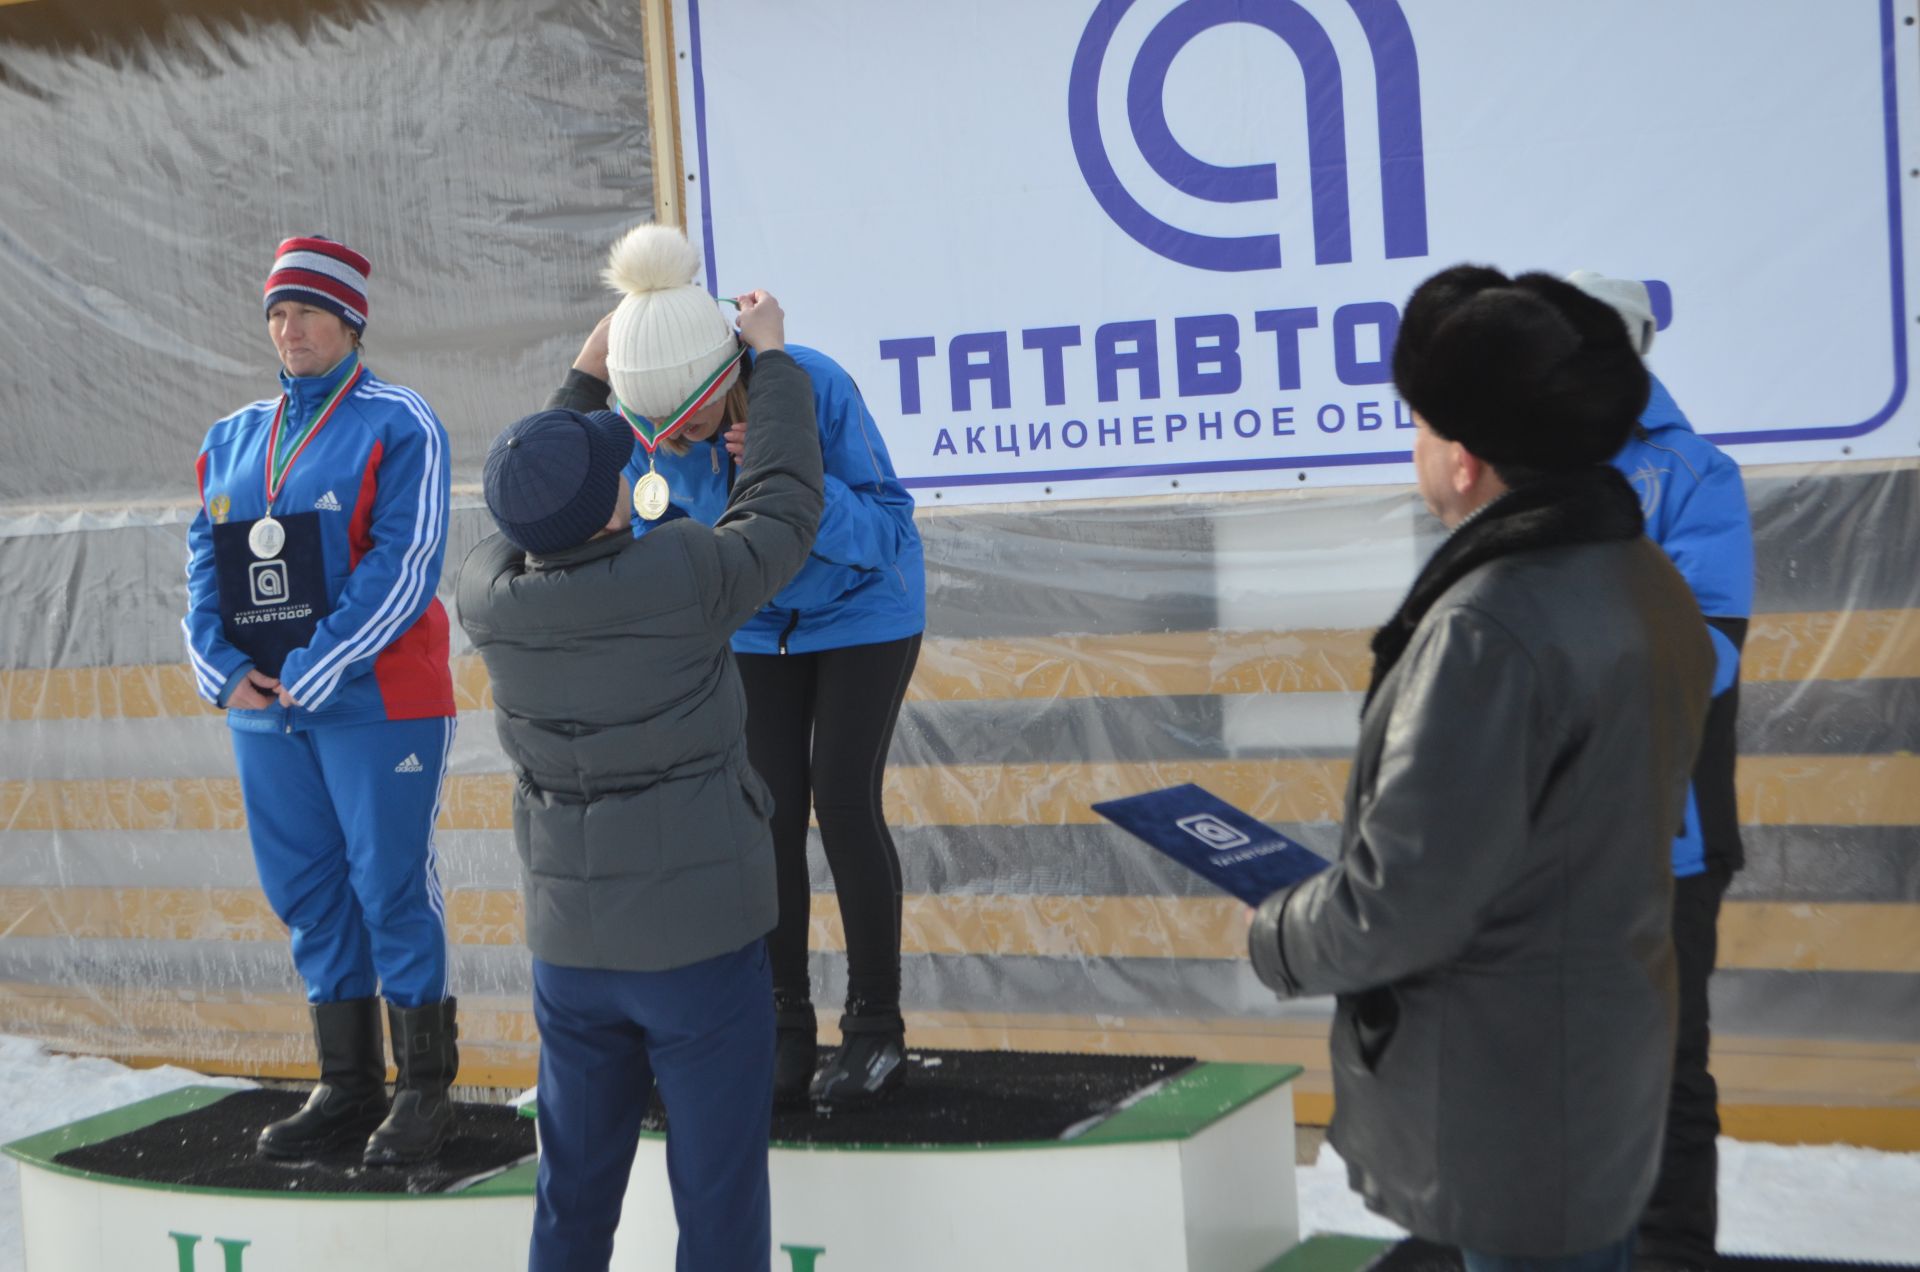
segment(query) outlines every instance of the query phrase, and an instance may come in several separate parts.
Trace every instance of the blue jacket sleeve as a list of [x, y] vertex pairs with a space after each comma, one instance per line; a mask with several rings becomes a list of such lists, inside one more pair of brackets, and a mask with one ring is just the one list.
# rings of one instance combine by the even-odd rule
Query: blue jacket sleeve
[[331, 613], [320, 624], [308, 646], [288, 654], [281, 671], [281, 685], [308, 711], [319, 710], [345, 681], [370, 671], [377, 653], [406, 632], [433, 601], [445, 555], [450, 474], [445, 430], [424, 401], [411, 391], [389, 385], [401, 400], [391, 403], [398, 417], [387, 434], [376, 474], [376, 493], [369, 530], [372, 546], [353, 569]]
[[189, 525], [187, 561], [188, 609], [182, 623], [190, 665], [199, 695], [216, 706], [225, 706], [238, 679], [251, 664], [250, 658], [226, 640], [220, 614], [210, 519], [203, 504]]
[[825, 479], [826, 507], [813, 556], [840, 565], [867, 570], [879, 569], [894, 562], [911, 532], [914, 501], [893, 478], [856, 485], [831, 470]]
[[[1688, 584], [1704, 616], [1711, 618], [1750, 618], [1752, 610], [1755, 562], [1750, 517], [1740, 470], [1733, 461], [1715, 449], [1693, 486], [1673, 492], [1675, 499], [1658, 530], [1657, 540]], [[1716, 656], [1715, 695], [1726, 690], [1737, 680], [1739, 653], [1733, 642], [1716, 629], [1711, 629]]]
[[829, 380], [817, 398], [826, 471], [825, 506], [812, 556], [840, 565], [868, 571], [892, 564], [913, 536], [913, 499], [896, 478], [879, 429], [851, 379]]
[[771, 603], [778, 608], [815, 609], [830, 603], [859, 583], [859, 575], [890, 566], [917, 534], [913, 524], [914, 500], [897, 479], [880, 432], [852, 379], [808, 367], [814, 379], [825, 470], [823, 514], [808, 563]]

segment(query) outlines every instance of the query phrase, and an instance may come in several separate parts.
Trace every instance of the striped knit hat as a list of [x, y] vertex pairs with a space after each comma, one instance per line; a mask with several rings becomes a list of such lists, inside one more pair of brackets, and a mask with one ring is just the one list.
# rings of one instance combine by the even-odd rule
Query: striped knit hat
[[279, 246], [264, 291], [264, 310], [270, 310], [277, 301], [292, 300], [334, 312], [354, 332], [363, 332], [368, 318], [367, 283], [370, 272], [369, 260], [339, 242], [317, 236], [287, 238]]

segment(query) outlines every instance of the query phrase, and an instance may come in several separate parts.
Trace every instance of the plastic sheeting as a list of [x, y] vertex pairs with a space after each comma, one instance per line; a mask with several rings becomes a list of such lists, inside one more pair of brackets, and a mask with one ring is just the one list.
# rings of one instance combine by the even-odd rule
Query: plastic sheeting
[[373, 262], [367, 360], [384, 378], [420, 390], [450, 429], [456, 482], [473, 479], [490, 437], [542, 397], [607, 301], [596, 274], [616, 231], [651, 217], [652, 199], [638, 5], [620, 0], [416, 0], [298, 5], [187, 0], [117, 4], [85, 0], [37, 0], [0, 9], [0, 342], [9, 351], [0, 402], [0, 515], [27, 507], [182, 500], [192, 494], [192, 459], [212, 420], [278, 390], [259, 299], [276, 243], [290, 234], [319, 233], [348, 242]]
[[[921, 515], [930, 571], [930, 633], [892, 754], [886, 798], [905, 867], [906, 1004], [926, 1038], [1147, 1050], [1176, 1044], [1222, 1056], [1312, 1059], [1326, 1004], [1275, 1004], [1245, 968], [1238, 908], [1093, 817], [1094, 799], [1197, 779], [1314, 846], [1331, 850], [1373, 623], [1390, 610], [1436, 531], [1403, 489]], [[308, 1056], [284, 934], [257, 893], [222, 719], [197, 704], [175, 653], [180, 527], [165, 525], [0, 539], [0, 648], [7, 656], [0, 739], [0, 1024], [75, 1047], [256, 1071], [299, 1068]], [[1850, 1098], [1897, 1098], [1920, 1031], [1920, 774], [1911, 755], [1920, 673], [1917, 584], [1897, 556], [1855, 546], [1904, 542], [1920, 530], [1920, 470], [1751, 475], [1762, 570], [1741, 727], [1742, 807], [1750, 862], [1727, 908], [1715, 1013], [1721, 1038], [1837, 1048], [1853, 1057], [1818, 1072]], [[509, 814], [510, 778], [492, 733], [483, 668], [456, 650], [462, 713], [440, 842], [455, 938], [455, 986], [471, 1007], [472, 1072], [512, 1081], [529, 1074], [533, 1047]], [[845, 974], [829, 879], [816, 858], [815, 940], [820, 1001], [836, 1003]], [[487, 531], [483, 511], [456, 512], [451, 560]], [[49, 665], [42, 633], [56, 606], [67, 634]]]
[[[308, 10], [294, 23], [263, 6], [171, 6], [100, 39], [54, 29], [76, 4], [1, 7], [0, 331], [12, 349], [0, 412], [0, 1027], [84, 1049], [254, 1072], [296, 1072], [312, 1062], [286, 937], [257, 891], [223, 721], [195, 700], [177, 642], [192, 455], [209, 420], [274, 385], [256, 298], [271, 246], [285, 231], [333, 231], [375, 260], [371, 362], [433, 401], [454, 435], [458, 482], [501, 421], [544, 400], [602, 302], [594, 276], [606, 243], [649, 204], [637, 9], [625, 3], [414, 0]], [[935, 1041], [1153, 1050], [1324, 1063], [1324, 1003], [1277, 1005], [1245, 968], [1239, 909], [1093, 817], [1093, 800], [1196, 779], [1309, 843], [1331, 850], [1373, 626], [1389, 613], [1439, 532], [1404, 488], [922, 512], [930, 595], [928, 639], [896, 740], [886, 792], [905, 871], [905, 998], [916, 1036]], [[1911, 1058], [1920, 1039], [1920, 626], [1920, 587], [1904, 551], [1920, 534], [1920, 468], [1896, 465], [1750, 472], [1761, 572], [1742, 713], [1742, 807], [1750, 862], [1727, 908], [1715, 1002], [1720, 1045], [1823, 1057], [1815, 1073], [1754, 1064], [1722, 1078], [1728, 1090], [1911, 1104]], [[456, 648], [462, 715], [440, 838], [470, 1078], [525, 1082], [534, 1056], [505, 763], [494, 740], [483, 668]], [[845, 976], [829, 878], [816, 860], [815, 941], [820, 1002], [835, 1005]], [[472, 496], [455, 500], [450, 564], [490, 529]]]

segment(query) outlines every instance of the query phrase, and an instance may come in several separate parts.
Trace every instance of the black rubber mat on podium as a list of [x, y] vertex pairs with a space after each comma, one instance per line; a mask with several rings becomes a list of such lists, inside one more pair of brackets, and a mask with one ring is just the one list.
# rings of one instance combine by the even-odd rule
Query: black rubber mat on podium
[[[774, 1142], [831, 1145], [878, 1144], [957, 1145], [1059, 1140], [1067, 1131], [1114, 1110], [1132, 1096], [1193, 1064], [1189, 1058], [995, 1051], [940, 1051], [910, 1050], [904, 1084], [870, 1107], [775, 1109], [771, 1137]], [[664, 1129], [667, 1117], [657, 1097], [645, 1123], [648, 1130]], [[823, 1064], [833, 1049], [822, 1049]]]
[[446, 1192], [499, 1171], [535, 1154], [534, 1125], [505, 1105], [458, 1104], [456, 1133], [434, 1162], [407, 1168], [369, 1168], [361, 1165], [359, 1144], [307, 1162], [281, 1163], [258, 1157], [254, 1144], [263, 1126], [298, 1111], [306, 1097], [303, 1091], [243, 1090], [207, 1106], [107, 1140], [66, 1151], [53, 1158], [58, 1165], [125, 1179], [245, 1191], [392, 1194]]

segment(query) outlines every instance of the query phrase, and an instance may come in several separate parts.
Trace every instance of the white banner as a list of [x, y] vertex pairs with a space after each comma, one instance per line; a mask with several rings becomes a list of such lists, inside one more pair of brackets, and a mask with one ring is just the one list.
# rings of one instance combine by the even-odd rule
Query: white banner
[[1902, 203], [1920, 152], [1898, 124], [1913, 117], [1920, 48], [1912, 0], [1776, 0], [1678, 5], [1660, 0], [984, 0], [942, 5], [884, 0], [674, 0], [689, 227], [721, 295], [766, 286], [789, 308], [791, 338], [830, 353], [857, 377], [906, 483], [928, 504], [1409, 481], [1410, 418], [1388, 375], [1399, 305], [1422, 278], [1460, 260], [1562, 273], [1581, 267], [1648, 280], [1664, 323], [1649, 361], [1697, 426], [1747, 463], [1916, 455], [1920, 409], [1907, 395], [1917, 292]]

